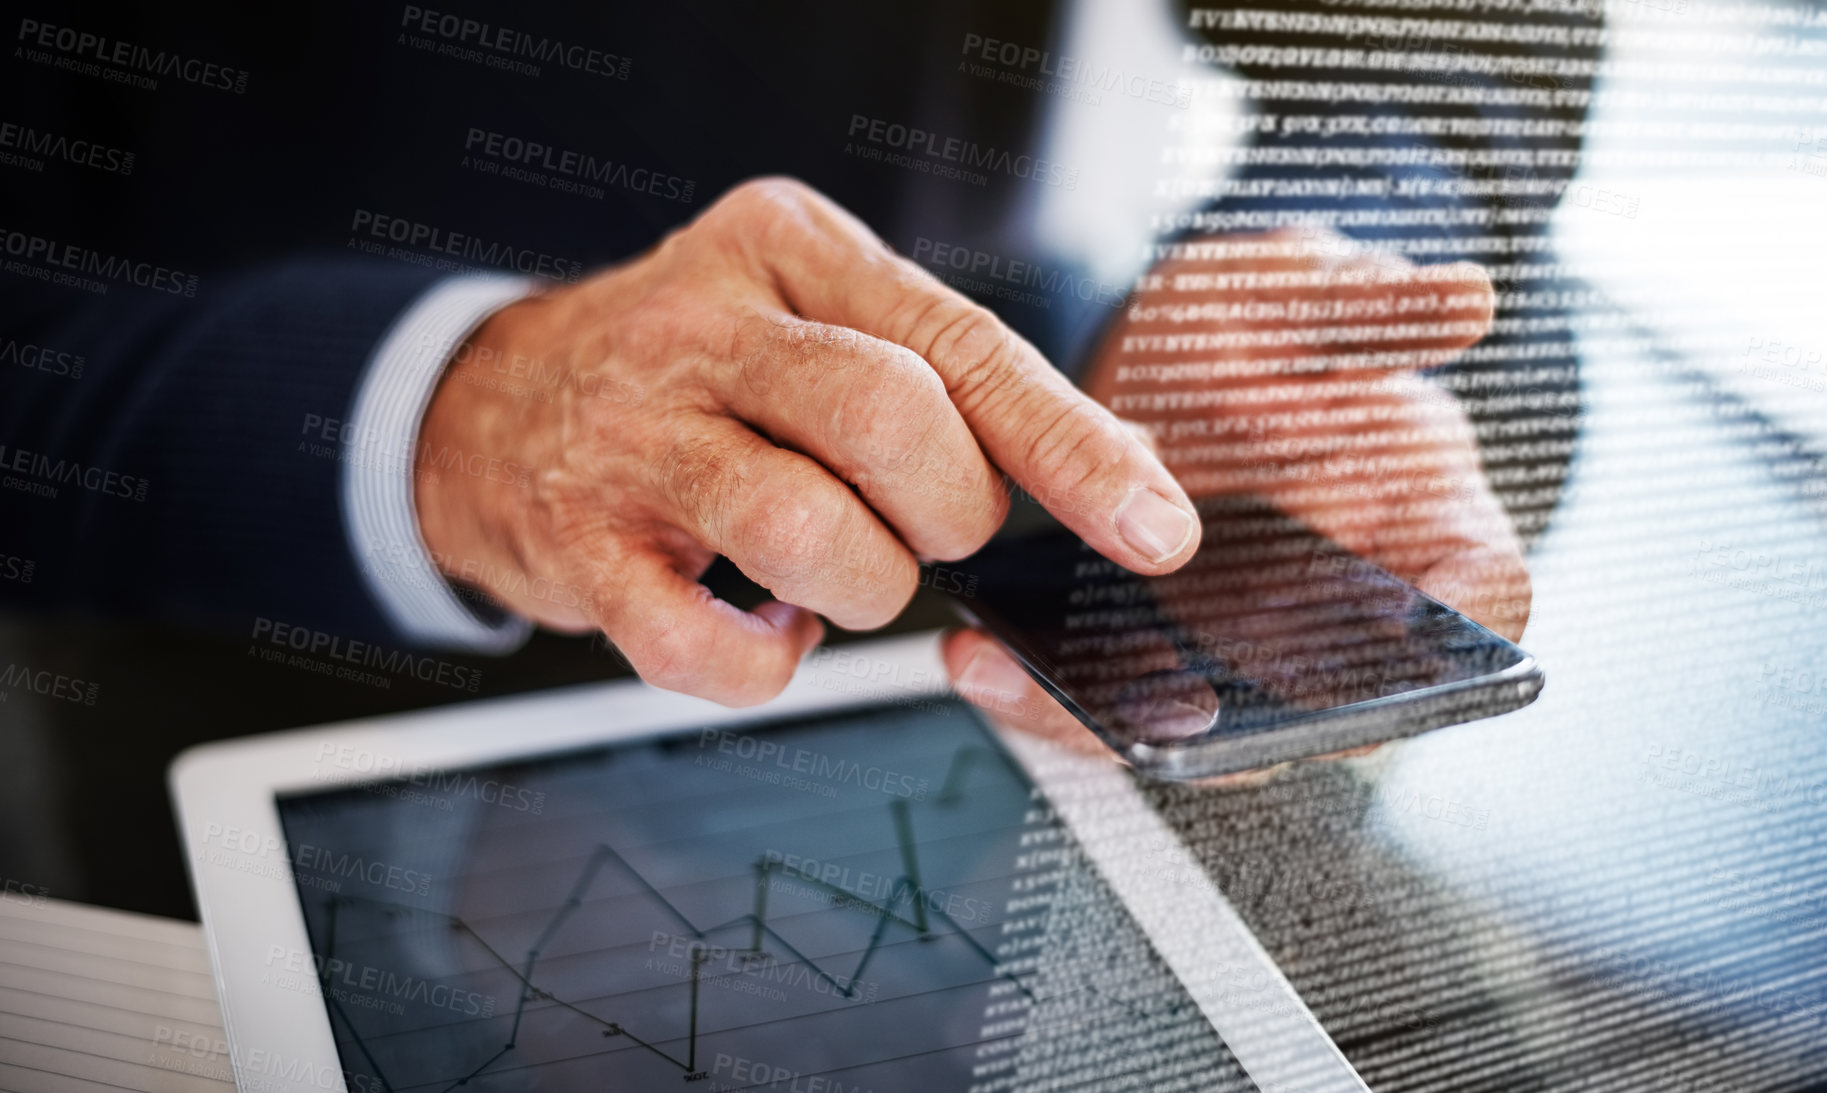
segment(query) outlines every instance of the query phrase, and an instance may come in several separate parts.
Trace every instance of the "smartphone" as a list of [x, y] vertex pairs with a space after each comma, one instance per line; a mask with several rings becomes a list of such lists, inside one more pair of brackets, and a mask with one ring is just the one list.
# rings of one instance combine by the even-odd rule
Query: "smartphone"
[[1510, 711], [1531, 703], [1544, 684], [1540, 667], [1521, 648], [1253, 496], [1201, 500], [1203, 543], [1185, 567], [1162, 577], [1143, 577], [1103, 558], [1035, 505], [1018, 504], [1007, 527], [980, 552], [961, 562], [929, 567], [924, 580], [949, 596], [962, 618], [994, 636], [1057, 701], [1140, 771], [1154, 777], [1179, 780], [1213, 776], [1380, 742]]

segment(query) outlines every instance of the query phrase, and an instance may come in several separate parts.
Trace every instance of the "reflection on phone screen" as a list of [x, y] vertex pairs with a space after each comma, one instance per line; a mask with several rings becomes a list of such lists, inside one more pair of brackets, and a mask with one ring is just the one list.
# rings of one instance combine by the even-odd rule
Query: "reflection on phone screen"
[[1159, 742], [1260, 732], [1304, 715], [1488, 677], [1527, 659], [1519, 648], [1258, 499], [1226, 496], [1200, 502], [1205, 534], [1196, 556], [1174, 574], [1145, 578], [1108, 561], [1050, 518], [1028, 510], [984, 550], [958, 566], [975, 579], [976, 593], [965, 606], [1103, 728], [1131, 740]]

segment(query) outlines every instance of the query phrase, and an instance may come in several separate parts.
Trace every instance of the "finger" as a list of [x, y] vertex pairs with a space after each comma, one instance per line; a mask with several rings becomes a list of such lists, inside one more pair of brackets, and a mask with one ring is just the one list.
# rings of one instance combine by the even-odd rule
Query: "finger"
[[915, 552], [930, 559], [957, 560], [977, 551], [994, 533], [1006, 517], [1008, 496], [935, 372], [912, 351], [857, 331], [784, 315], [756, 315], [739, 325], [731, 360], [734, 373], [725, 387], [731, 410], [778, 443], [811, 456], [857, 490]]
[[[1355, 472], [1341, 462], [1322, 460], [1310, 482], [1322, 484], [1316, 489], [1269, 492], [1276, 502], [1345, 546], [1513, 641], [1519, 639], [1531, 611], [1531, 586], [1521, 541], [1483, 472], [1475, 435], [1462, 409], [1438, 397], [1422, 378], [1404, 377], [1391, 388], [1385, 432], [1365, 431], [1354, 451], [1361, 463]], [[1364, 505], [1365, 490], [1375, 490], [1376, 504]]]
[[914, 350], [933, 367], [984, 452], [1031, 495], [1099, 552], [1136, 572], [1169, 572], [1190, 557], [1197, 544], [1198, 523], [1190, 501], [1162, 464], [1112, 414], [1076, 389], [1033, 348], [985, 309], [952, 290], [913, 263], [892, 254], [865, 226], [835, 205], [797, 183], [776, 182], [754, 189], [752, 212], [766, 228], [746, 235], [749, 259], [771, 276], [784, 298], [801, 316], [850, 327]]
[[1337, 504], [1312, 509], [1306, 514], [1316, 528], [1395, 575], [1510, 640], [1519, 641], [1531, 613], [1532, 585], [1520, 540], [1499, 502], [1481, 482], [1471, 489], [1441, 497], [1417, 490], [1396, 497], [1388, 505], [1401, 515], [1374, 526], [1352, 521], [1348, 507]]
[[[1112, 633], [1105, 649], [1090, 649], [1056, 661], [1050, 679], [1070, 693], [1078, 704], [1109, 734], [1117, 739], [1156, 744], [1170, 743], [1205, 734], [1211, 727], [1218, 712], [1218, 696], [1202, 673], [1186, 665], [1173, 645], [1157, 630], [1141, 629]], [[1077, 718], [1063, 708], [998, 644], [989, 639], [988, 645], [972, 650], [963, 665], [965, 685], [974, 689], [968, 696], [990, 710], [1039, 708], [1036, 721], [1041, 724], [1063, 717], [1078, 726]], [[972, 638], [957, 638], [968, 645]]]
[[[1076, 754], [1119, 761], [1117, 753], [1097, 738], [1035, 682], [994, 639], [972, 628], [948, 631], [941, 640], [942, 655], [957, 692], [980, 709], [1000, 727], [1037, 736]], [[1242, 771], [1188, 782], [1202, 787], [1235, 789], [1263, 784], [1287, 769], [1290, 764], [1284, 763], [1257, 770]], [[1371, 747], [1320, 758], [1332, 758], [1366, 753]]]
[[[1229, 363], [1208, 378], [1212, 386], [1259, 381], [1263, 376], [1331, 371], [1418, 369], [1440, 364], [1489, 333], [1496, 294], [1483, 268], [1469, 261], [1417, 267], [1402, 257], [1373, 250], [1335, 233], [1309, 227], [1253, 235], [1220, 237], [1190, 242], [1182, 253], [1156, 267], [1128, 309], [1123, 344], [1153, 362], [1163, 356]], [[1167, 347], [1175, 334], [1180, 342], [1198, 341], [1193, 352], [1148, 350], [1150, 335]]]
[[1481, 484], [1464, 495], [1435, 496], [1419, 491], [1393, 496], [1385, 504], [1400, 515], [1373, 526], [1353, 519], [1348, 505], [1342, 502], [1310, 507], [1300, 514], [1316, 528], [1365, 558], [1512, 641], [1519, 640], [1531, 614], [1532, 586], [1521, 543], [1497, 499]]
[[807, 456], [776, 447], [740, 424], [727, 418], [705, 417], [692, 435], [676, 443], [654, 470], [656, 492], [665, 500], [667, 517], [709, 549], [726, 557], [748, 576], [787, 603], [810, 608], [846, 629], [870, 629], [888, 623], [904, 608], [917, 588], [918, 565], [906, 548], [849, 488]]
[[660, 554], [640, 549], [615, 559], [609, 592], [599, 599], [604, 606], [603, 630], [643, 679], [656, 687], [689, 694], [732, 706], [754, 705], [776, 696], [786, 685], [803, 656], [820, 642], [825, 628], [815, 615], [802, 608], [770, 600], [749, 613], [715, 597], [706, 587], [678, 571]]
[[1116, 758], [1116, 753], [1090, 733], [1075, 717], [1056, 702], [995, 640], [974, 629], [958, 629], [947, 632], [941, 639], [942, 656], [959, 695], [980, 709], [999, 726], [1036, 735], [1081, 754]]
[[1494, 319], [1496, 293], [1485, 268], [1468, 260], [1419, 267], [1398, 256], [1361, 249], [1340, 258], [1321, 257], [1316, 294], [1291, 301], [1288, 320], [1301, 338], [1340, 358], [1334, 367], [1348, 370], [1359, 360], [1376, 371], [1426, 369], [1443, 363], [1486, 336]]
[[1495, 317], [1496, 291], [1487, 270], [1469, 260], [1450, 263], [1418, 267], [1398, 284], [1392, 298], [1398, 310], [1379, 330], [1375, 326], [1358, 342], [1343, 338], [1339, 344], [1345, 352], [1379, 353], [1385, 368], [1426, 369], [1442, 365], [1489, 334]]
[[1532, 581], [1520, 551], [1473, 543], [1450, 551], [1432, 563], [1415, 581], [1419, 588], [1509, 640], [1520, 641], [1532, 611]]

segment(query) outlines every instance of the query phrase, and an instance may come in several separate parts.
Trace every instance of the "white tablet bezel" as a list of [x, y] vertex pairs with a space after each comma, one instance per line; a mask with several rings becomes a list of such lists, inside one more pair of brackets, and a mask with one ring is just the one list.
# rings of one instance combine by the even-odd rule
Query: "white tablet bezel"
[[[272, 989], [274, 955], [312, 952], [275, 805], [277, 795], [427, 771], [452, 770], [598, 744], [829, 710], [871, 701], [916, 700], [948, 692], [935, 634], [879, 639], [814, 653], [780, 697], [758, 708], [735, 710], [628, 681], [570, 688], [204, 745], [179, 755], [169, 777], [193, 885], [212, 959], [232, 1066], [241, 1091], [346, 1090], [327, 1010], [314, 992]], [[1245, 1070], [1267, 1092], [1296, 1086], [1309, 1093], [1367, 1089], [1215, 886], [1113, 761], [1072, 753], [1029, 735], [1002, 732], [1001, 737], [1036, 782]]]

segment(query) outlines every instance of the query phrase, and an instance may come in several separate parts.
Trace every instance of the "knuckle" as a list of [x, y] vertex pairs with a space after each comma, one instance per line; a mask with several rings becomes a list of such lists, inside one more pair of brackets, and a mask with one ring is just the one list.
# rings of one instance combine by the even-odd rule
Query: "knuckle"
[[677, 441], [656, 460], [654, 472], [660, 494], [668, 498], [700, 528], [716, 527], [721, 515], [727, 511], [739, 478], [735, 471], [731, 454], [726, 445], [712, 438], [696, 438]]
[[954, 372], [953, 397], [963, 402], [979, 403], [1018, 390], [1028, 379], [1021, 364], [1023, 357], [1020, 339], [989, 310], [968, 300], [946, 300], [928, 309], [920, 322], [923, 336], [911, 340], [926, 347], [925, 359], [951, 361]]
[[909, 544], [933, 558], [957, 559], [975, 551], [996, 531], [1006, 513], [1007, 495], [999, 489], [969, 431], [945, 393], [943, 380], [912, 351], [897, 348], [898, 361], [879, 386], [853, 389], [846, 397], [847, 405], [830, 427], [844, 433], [844, 443], [856, 465], [846, 468], [848, 479], [874, 502], [883, 502], [896, 507], [897, 525]]
[[866, 373], [874, 379], [879, 358], [873, 350], [874, 339], [858, 331], [842, 326], [810, 321], [785, 314], [775, 322], [775, 343], [770, 347], [774, 357], [795, 382], [806, 384], [807, 389], [830, 383], [847, 392], [853, 391], [857, 380], [852, 373]]
[[726, 353], [738, 380], [757, 394], [767, 394], [771, 388], [772, 364], [782, 339], [787, 333], [788, 323], [782, 318], [751, 308], [745, 308], [734, 317]]
[[815, 577], [828, 568], [848, 520], [847, 506], [829, 491], [797, 481], [759, 500], [748, 524], [749, 563], [767, 577]]
[[819, 199], [815, 190], [800, 180], [785, 176], [763, 176], [742, 182], [727, 192], [714, 208], [718, 214], [746, 227], [759, 227], [764, 240], [771, 238], [777, 230], [803, 224], [813, 204]]
[[729, 193], [729, 199], [771, 207], [791, 207], [803, 203], [813, 192], [807, 184], [798, 179], [784, 175], [766, 175], [748, 179], [734, 187]]
[[940, 453], [934, 449], [950, 410], [936, 375], [922, 365], [924, 379], [903, 365], [887, 372], [879, 384], [855, 384], [844, 394], [830, 429], [848, 438], [848, 446], [860, 461], [857, 476], [889, 484], [932, 469]]
[[1049, 468], [1044, 488], [1049, 496], [1036, 495], [1052, 509], [1064, 504], [1070, 506], [1072, 499], [1101, 475], [1120, 467], [1126, 460], [1134, 442], [1117, 420], [1088, 399], [1076, 398], [1063, 403], [1052, 418], [1033, 432], [1025, 444], [1026, 466]]

